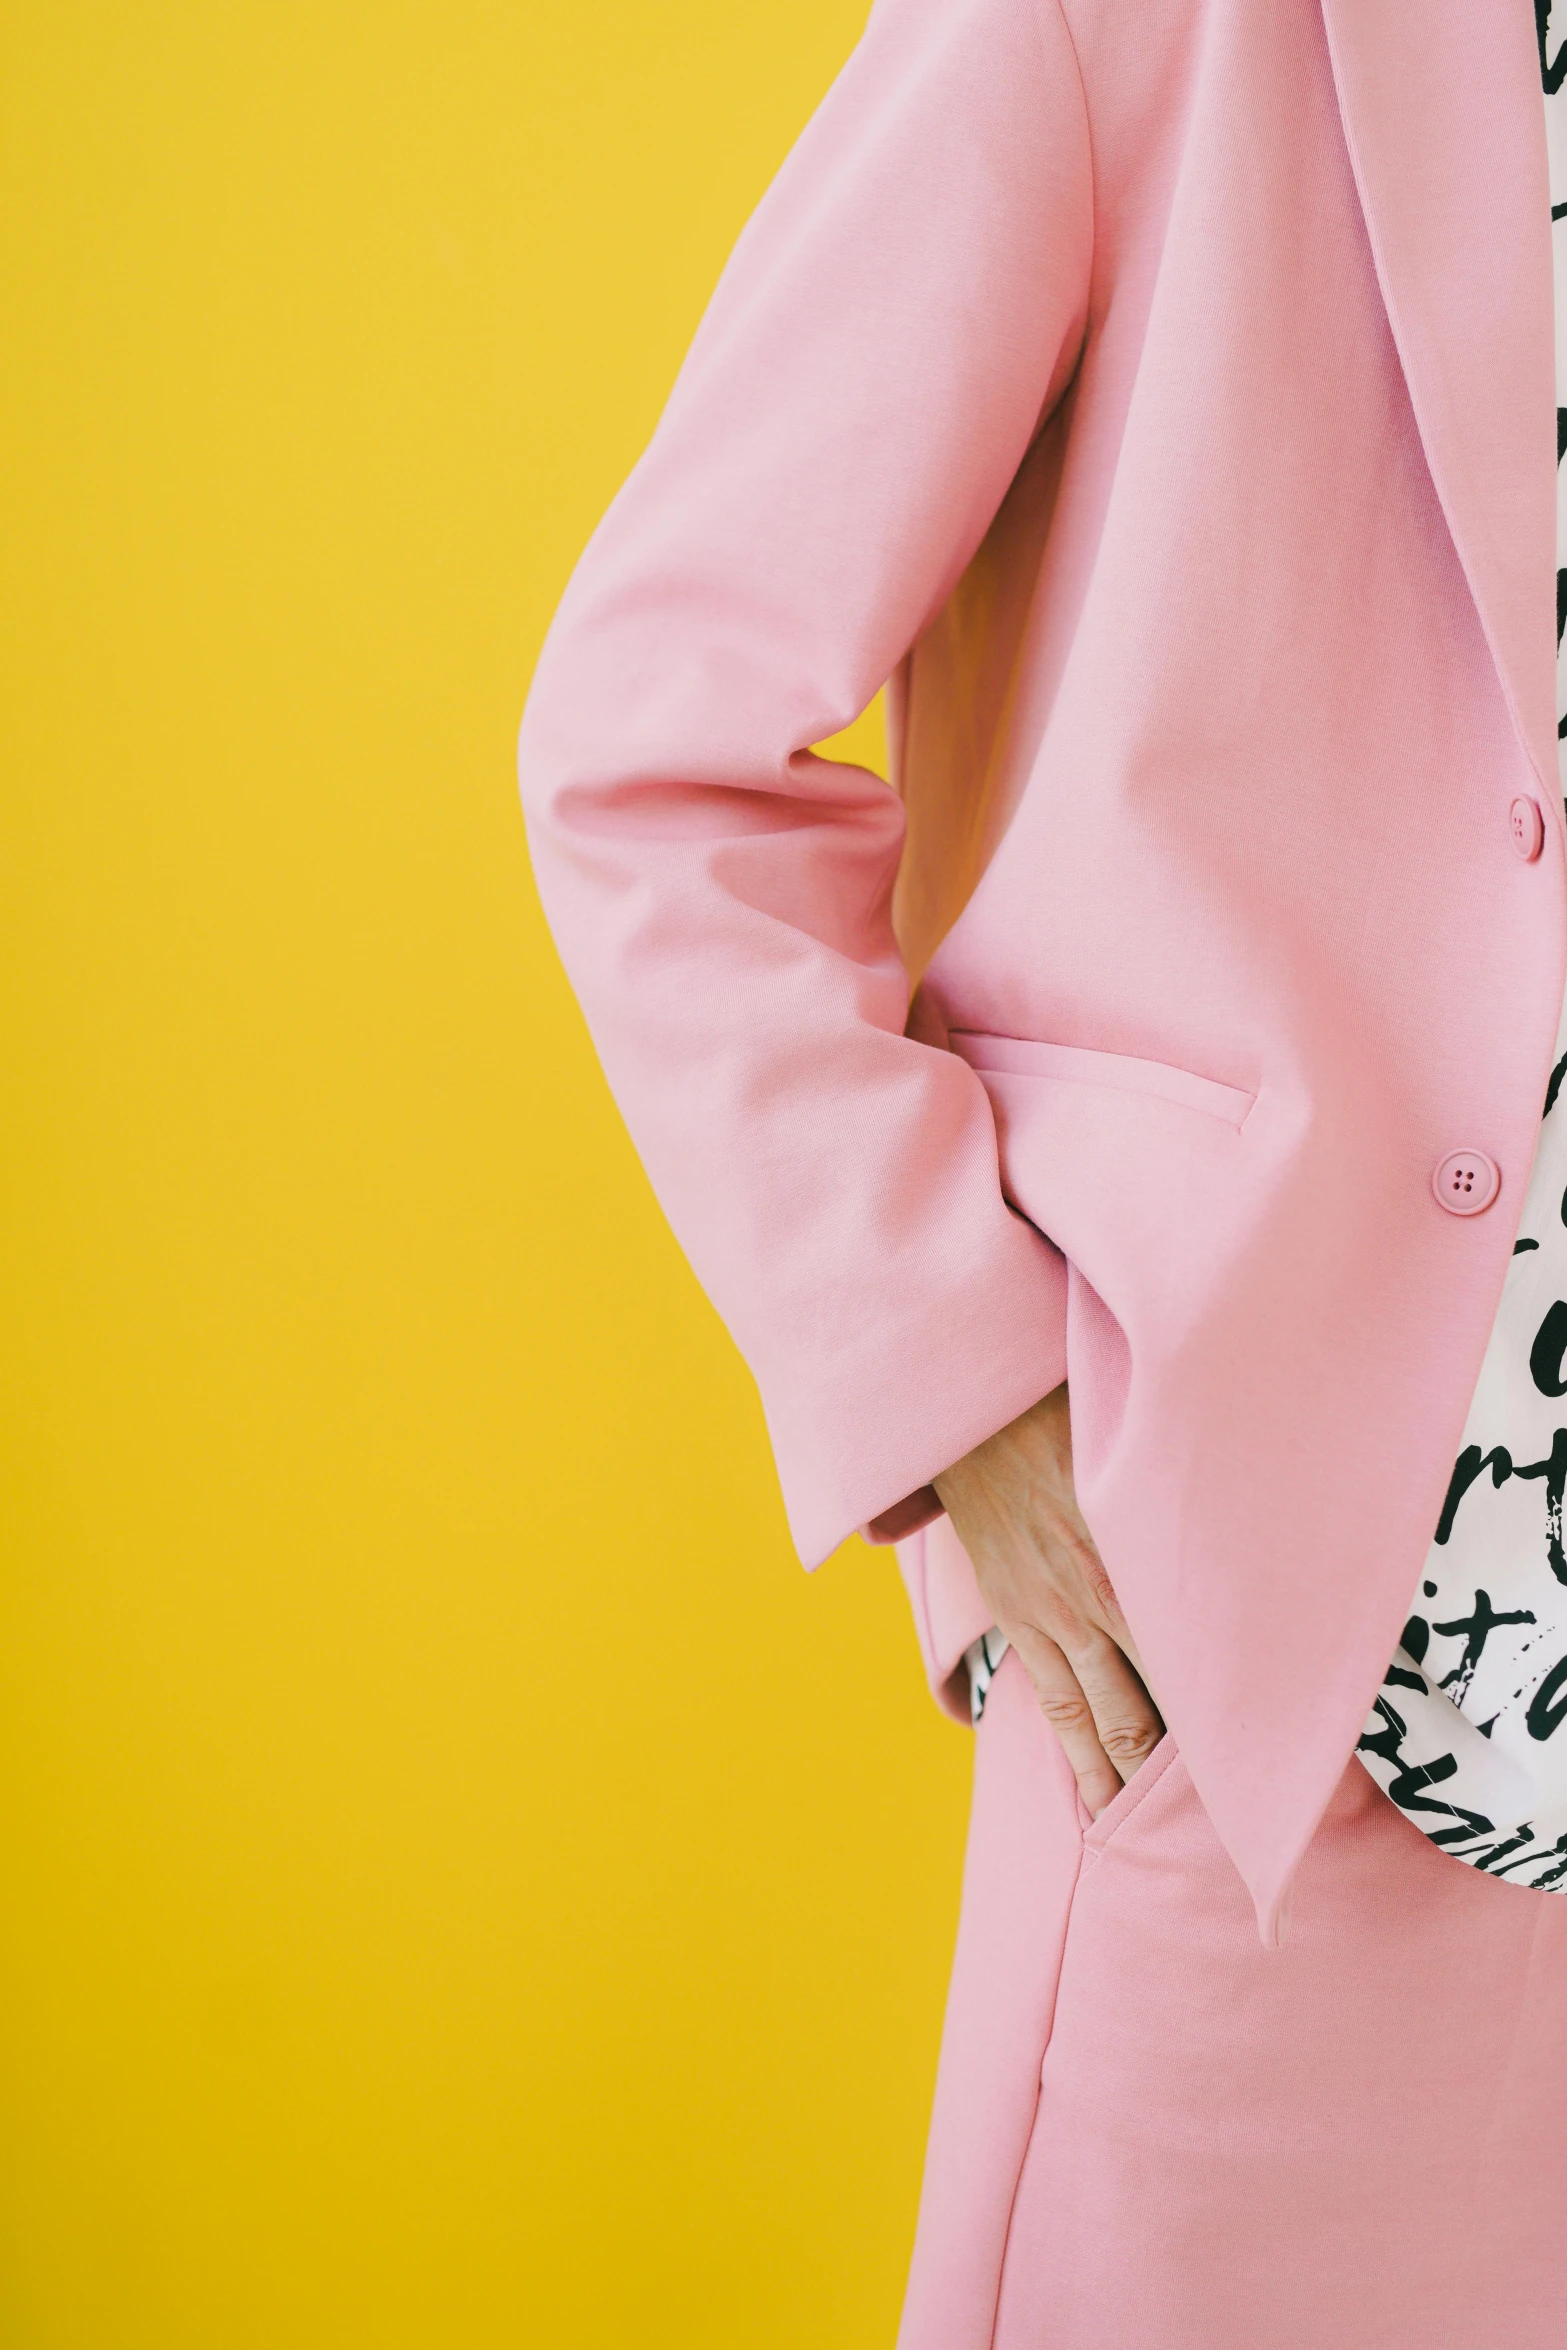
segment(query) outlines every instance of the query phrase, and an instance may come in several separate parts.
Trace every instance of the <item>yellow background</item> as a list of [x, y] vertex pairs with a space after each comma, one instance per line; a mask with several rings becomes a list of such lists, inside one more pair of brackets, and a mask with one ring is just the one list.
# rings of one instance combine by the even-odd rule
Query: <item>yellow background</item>
[[666, 1233], [607, 1098], [530, 894], [511, 741], [532, 659], [573, 558], [647, 434], [728, 244], [857, 33], [864, 0], [155, 0], [5, 0], [0, 85], [4, 1100], [0, 1925], [0, 2337], [7, 2350], [467, 2350], [506, 2343], [868, 2350], [891, 2341], [910, 2236], [960, 1862], [968, 1753], [926, 1700], [890, 1556], [853, 1547], [809, 1582], [790, 1553], [750, 1382]]

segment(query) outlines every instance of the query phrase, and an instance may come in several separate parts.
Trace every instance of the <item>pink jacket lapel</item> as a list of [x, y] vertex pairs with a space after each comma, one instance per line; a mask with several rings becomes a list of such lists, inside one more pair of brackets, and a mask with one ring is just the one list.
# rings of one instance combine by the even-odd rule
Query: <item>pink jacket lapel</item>
[[1554, 664], [1554, 367], [1548, 172], [1534, 19], [1522, 0], [1433, 0], [1416, 12], [1403, 0], [1322, 0], [1343, 123], [1381, 286], [1430, 469], [1516, 723], [1558, 822]]

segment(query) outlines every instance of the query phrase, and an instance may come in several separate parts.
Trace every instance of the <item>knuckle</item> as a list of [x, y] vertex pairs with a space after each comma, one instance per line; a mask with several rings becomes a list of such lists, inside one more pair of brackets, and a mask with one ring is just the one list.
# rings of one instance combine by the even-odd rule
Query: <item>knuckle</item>
[[1114, 1760], [1142, 1760], [1158, 1742], [1158, 1733], [1152, 1724], [1137, 1722], [1111, 1725], [1100, 1730], [1101, 1741], [1107, 1754]]
[[1066, 1654], [1080, 1654], [1095, 1638], [1095, 1629], [1085, 1616], [1072, 1606], [1060, 1592], [1053, 1591], [1044, 1596], [1044, 1603], [1035, 1610], [1037, 1629]]
[[1102, 1611], [1119, 1619], [1121, 1614], [1120, 1604], [1112, 1583], [1102, 1563], [1095, 1554], [1089, 1553], [1085, 1561], [1085, 1571], [1090, 1590]]
[[1077, 1729], [1091, 1722], [1091, 1713], [1086, 1701], [1080, 1693], [1057, 1690], [1042, 1690], [1037, 1693], [1040, 1706], [1046, 1718], [1057, 1731]]

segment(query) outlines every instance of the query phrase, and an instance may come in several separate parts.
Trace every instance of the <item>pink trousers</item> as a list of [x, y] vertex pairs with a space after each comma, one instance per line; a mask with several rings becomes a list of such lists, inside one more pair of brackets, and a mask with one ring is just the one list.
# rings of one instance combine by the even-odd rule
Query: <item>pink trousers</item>
[[1444, 1857], [1351, 1764], [1298, 1877], [1287, 1946], [1263, 1950], [1249, 1901], [1168, 1738], [1098, 1822], [1090, 1823], [1015, 1655], [1007, 1655], [980, 1725], [963, 1907], [900, 2350], [1485, 2350], [1563, 2350], [1567, 2342], [1567, 1897], [1510, 1887]]

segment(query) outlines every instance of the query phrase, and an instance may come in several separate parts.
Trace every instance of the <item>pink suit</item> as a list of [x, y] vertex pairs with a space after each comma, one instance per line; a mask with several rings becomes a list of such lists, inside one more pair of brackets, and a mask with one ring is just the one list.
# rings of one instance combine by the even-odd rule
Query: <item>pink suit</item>
[[1353, 1763], [1302, 1866], [1287, 1946], [1263, 1950], [1240, 1882], [1169, 1738], [1095, 1824], [1088, 1825], [1060, 1751], [1009, 1654], [981, 1721], [962, 1916], [912, 2273], [898, 2350], [1558, 2350], [1567, 2336], [1567, 1900], [1499, 1884], [1435, 1850]]
[[[758, 1378], [800, 1552], [813, 1565], [856, 1525], [903, 1534], [931, 1517], [930, 1478], [1069, 1374], [1079, 1493], [1166, 1714], [1197, 1819], [1238, 1871], [1271, 1944], [1400, 1631], [1501, 1291], [1539, 1118], [1567, 960], [1551, 628], [1555, 479], [1548, 190], [1533, 22], [1520, 0], [879, 0], [865, 38], [739, 242], [655, 437], [577, 570], [540, 663], [522, 733], [522, 781], [539, 884], [610, 1079], [668, 1215]], [[983, 1621], [965, 1559], [941, 1521], [904, 1546], [932, 1678], [943, 1683]], [[812, 752], [893, 679], [894, 786]], [[956, 2349], [1007, 2323], [1000, 2237], [968, 2330], [918, 2330], [939, 2299], [918, 2260], [909, 2340]], [[1455, 1151], [1494, 1161], [1501, 1190], [1483, 1214], [1448, 1214], [1431, 1179]], [[1079, 1915], [1077, 1828], [1053, 1814], [1042, 1866], [1063, 1917]], [[1501, 1953], [1534, 1895], [1482, 1882]]]

